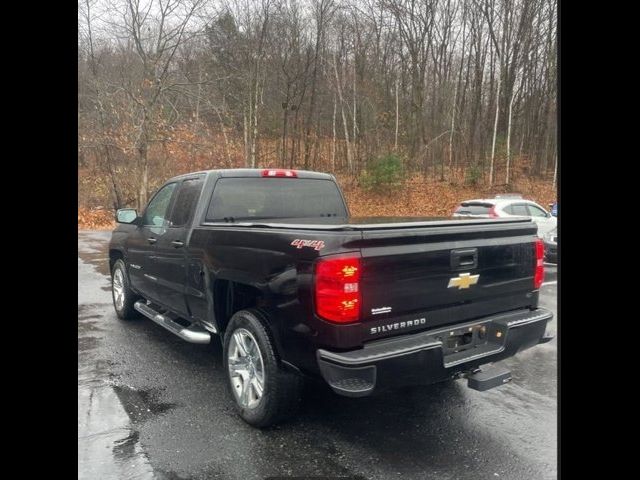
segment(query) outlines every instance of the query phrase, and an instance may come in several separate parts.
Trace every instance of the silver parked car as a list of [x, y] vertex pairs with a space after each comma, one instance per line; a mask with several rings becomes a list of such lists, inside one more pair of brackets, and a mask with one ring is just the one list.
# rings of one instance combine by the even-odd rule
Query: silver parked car
[[552, 263], [557, 263], [557, 253], [558, 232], [556, 227], [546, 234], [544, 238], [544, 253], [545, 261]]
[[521, 195], [513, 194], [499, 195], [491, 199], [478, 199], [463, 201], [456, 209], [452, 215], [456, 217], [501, 218], [499, 217], [520, 216], [531, 217], [538, 226], [538, 236], [542, 238], [557, 226], [557, 218], [538, 204], [532, 201], [524, 199]]

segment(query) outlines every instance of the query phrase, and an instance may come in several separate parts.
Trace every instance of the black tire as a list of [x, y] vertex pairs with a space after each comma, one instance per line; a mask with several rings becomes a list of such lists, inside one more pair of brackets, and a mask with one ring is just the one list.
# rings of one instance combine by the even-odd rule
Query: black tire
[[[111, 272], [112, 286], [112, 297], [114, 308], [118, 317], [123, 320], [131, 320], [140, 316], [134, 307], [134, 303], [141, 298], [130, 289], [125, 263], [122, 259], [118, 259], [114, 264]], [[122, 282], [122, 287], [123, 301], [120, 307], [116, 299], [116, 288], [114, 288], [114, 278], [116, 278], [116, 286], [119, 278]]]
[[[258, 310], [252, 309], [238, 311], [233, 315], [226, 330], [224, 338], [223, 360], [229, 393], [240, 417], [250, 425], [261, 428], [270, 426], [294, 414], [299, 406], [303, 381], [299, 374], [285, 369], [281, 363], [276, 353], [275, 344], [268, 328], [266, 314]], [[250, 408], [242, 405], [236, 393], [229, 367], [230, 342], [233, 336], [237, 331], [250, 333], [258, 347], [264, 369], [263, 386], [262, 395], [257, 404]]]

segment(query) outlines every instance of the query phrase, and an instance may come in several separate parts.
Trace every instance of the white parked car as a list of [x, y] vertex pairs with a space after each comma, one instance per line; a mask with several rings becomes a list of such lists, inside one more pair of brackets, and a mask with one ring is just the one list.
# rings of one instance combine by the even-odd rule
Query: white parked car
[[557, 226], [557, 218], [538, 204], [532, 201], [524, 199], [521, 195], [510, 194], [508, 195], [498, 195], [492, 199], [478, 199], [463, 201], [456, 209], [452, 215], [456, 217], [501, 218], [499, 217], [522, 216], [530, 217], [538, 224], [538, 236], [543, 237]]

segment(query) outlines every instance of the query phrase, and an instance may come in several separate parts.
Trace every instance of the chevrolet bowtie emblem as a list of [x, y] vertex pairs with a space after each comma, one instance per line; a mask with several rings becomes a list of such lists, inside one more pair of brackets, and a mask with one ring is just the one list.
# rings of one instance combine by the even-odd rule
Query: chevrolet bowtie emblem
[[458, 276], [450, 279], [447, 288], [457, 287], [460, 289], [466, 289], [473, 285], [477, 284], [480, 275], [478, 274], [474, 275], [470, 275], [470, 273], [463, 273]]

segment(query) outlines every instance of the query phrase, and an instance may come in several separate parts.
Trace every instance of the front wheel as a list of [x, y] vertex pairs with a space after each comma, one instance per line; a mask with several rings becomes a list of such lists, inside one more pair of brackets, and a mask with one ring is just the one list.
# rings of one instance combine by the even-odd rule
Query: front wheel
[[120, 319], [127, 320], [135, 318], [139, 316], [133, 305], [140, 298], [130, 289], [124, 261], [119, 258], [114, 264], [112, 270], [112, 296], [115, 312]]
[[238, 414], [248, 423], [257, 427], [265, 427], [273, 424], [294, 413], [299, 403], [302, 384], [302, 379], [298, 374], [285, 370], [277, 358], [273, 343], [268, 330], [266, 317], [257, 310], [250, 309], [237, 312], [231, 319], [224, 338], [224, 360], [228, 383]]

